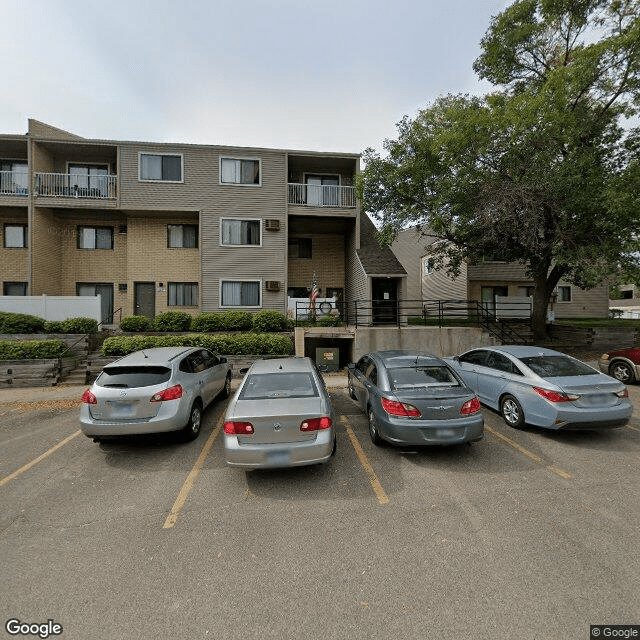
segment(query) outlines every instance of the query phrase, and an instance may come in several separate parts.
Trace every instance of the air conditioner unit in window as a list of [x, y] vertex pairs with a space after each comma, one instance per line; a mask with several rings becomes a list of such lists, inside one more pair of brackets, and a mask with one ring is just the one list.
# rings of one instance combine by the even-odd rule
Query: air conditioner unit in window
[[265, 229], [268, 231], [279, 231], [280, 229], [280, 221], [277, 219], [266, 219], [265, 222]]
[[265, 286], [267, 291], [280, 291], [280, 282], [278, 281], [266, 281]]

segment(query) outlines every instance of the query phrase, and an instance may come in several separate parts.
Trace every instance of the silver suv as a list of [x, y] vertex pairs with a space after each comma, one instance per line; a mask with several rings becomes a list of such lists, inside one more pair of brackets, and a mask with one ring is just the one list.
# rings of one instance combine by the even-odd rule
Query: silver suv
[[216, 398], [227, 398], [230, 392], [231, 380], [230, 367], [225, 358], [216, 356], [207, 350], [199, 347], [163, 347], [142, 350], [130, 354], [104, 367], [92, 387], [83, 394], [80, 415], [81, 431], [98, 443], [104, 436], [115, 436], [180, 431], [185, 439], [194, 440], [200, 433], [202, 412]]

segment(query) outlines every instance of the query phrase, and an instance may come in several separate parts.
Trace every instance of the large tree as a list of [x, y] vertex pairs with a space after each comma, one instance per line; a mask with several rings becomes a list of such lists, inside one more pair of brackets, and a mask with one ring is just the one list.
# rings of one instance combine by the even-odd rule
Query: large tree
[[430, 235], [443, 241], [432, 244], [438, 262], [455, 274], [462, 262], [476, 263], [486, 256], [523, 263], [534, 283], [533, 334], [538, 338], [545, 336], [547, 304], [560, 278], [587, 289], [596, 286], [616, 271], [632, 263], [640, 228], [640, 131], [629, 124], [640, 108], [640, 0], [518, 0], [494, 19], [481, 43], [483, 52], [473, 66], [478, 75], [496, 85], [495, 91], [483, 97], [444, 95], [412, 118], [406, 117], [398, 124], [398, 138], [385, 141], [383, 155], [370, 148], [364, 152], [365, 168], [359, 180], [359, 193], [366, 210], [382, 222], [381, 239], [389, 243], [398, 231], [409, 224], [423, 224]]

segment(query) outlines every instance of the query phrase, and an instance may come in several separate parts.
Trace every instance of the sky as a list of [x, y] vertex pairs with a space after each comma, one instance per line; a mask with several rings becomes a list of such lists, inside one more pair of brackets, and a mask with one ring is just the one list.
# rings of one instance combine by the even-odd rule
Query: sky
[[506, 0], [180, 0], [2, 0], [0, 51], [3, 62], [0, 89], [0, 134], [25, 134], [29, 117], [88, 138], [133, 141], [176, 142], [359, 153], [369, 146], [380, 150], [384, 139], [396, 136], [396, 123], [447, 93], [486, 93], [491, 87], [477, 78], [471, 66], [480, 53], [479, 43], [494, 16], [511, 4]]

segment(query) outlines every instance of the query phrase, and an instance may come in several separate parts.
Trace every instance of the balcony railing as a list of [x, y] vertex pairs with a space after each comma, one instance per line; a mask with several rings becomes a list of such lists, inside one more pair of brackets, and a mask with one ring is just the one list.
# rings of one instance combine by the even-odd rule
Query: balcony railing
[[288, 183], [288, 204], [295, 205], [313, 207], [327, 207], [354, 208], [356, 205], [355, 188], [351, 186], [300, 184], [299, 184]]
[[35, 178], [35, 194], [41, 196], [65, 197], [97, 199], [116, 199], [117, 176], [111, 175], [104, 175], [84, 176], [73, 174], [45, 173], [36, 173]]
[[0, 195], [23, 196], [28, 196], [28, 175], [26, 172], [8, 171], [0, 171]]

